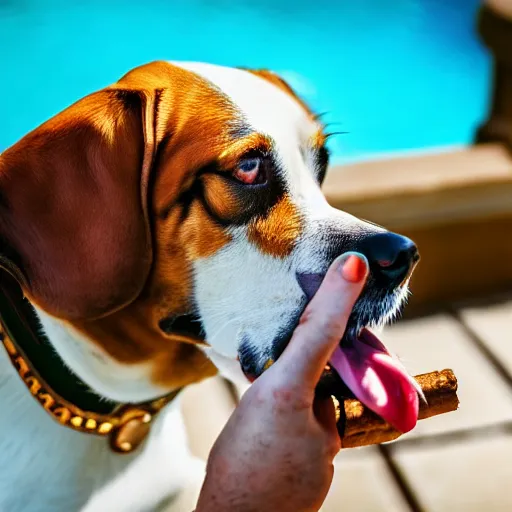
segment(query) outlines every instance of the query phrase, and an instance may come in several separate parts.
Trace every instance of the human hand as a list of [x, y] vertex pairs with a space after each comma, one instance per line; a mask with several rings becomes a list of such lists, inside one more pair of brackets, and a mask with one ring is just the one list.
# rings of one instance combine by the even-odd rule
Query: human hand
[[342, 446], [336, 427], [334, 406], [332, 400], [315, 397], [315, 388], [330, 357], [343, 335], [353, 306], [365, 284], [368, 273], [368, 265], [365, 257], [356, 253], [346, 253], [333, 262], [316, 294], [306, 308], [289, 344], [277, 362], [258, 378], [245, 394], [210, 452], [206, 476], [195, 512], [267, 511], [302, 512], [318, 511], [327, 495], [333, 476], [333, 459]]

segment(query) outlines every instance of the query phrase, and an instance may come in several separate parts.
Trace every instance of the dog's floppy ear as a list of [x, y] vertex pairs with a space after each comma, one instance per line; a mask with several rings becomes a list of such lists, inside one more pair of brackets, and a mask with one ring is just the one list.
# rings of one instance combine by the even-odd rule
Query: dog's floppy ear
[[0, 264], [19, 281], [29, 299], [49, 313], [67, 320], [96, 318], [120, 308], [134, 300], [141, 291], [148, 277], [152, 260], [151, 234], [148, 213], [148, 183], [155, 152], [155, 97], [146, 91], [124, 89], [116, 85], [85, 97], [29, 134], [0, 156]]

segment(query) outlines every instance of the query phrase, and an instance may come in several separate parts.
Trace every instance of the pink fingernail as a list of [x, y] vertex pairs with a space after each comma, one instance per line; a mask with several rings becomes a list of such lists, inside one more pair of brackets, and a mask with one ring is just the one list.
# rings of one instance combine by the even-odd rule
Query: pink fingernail
[[345, 261], [342, 266], [341, 272], [343, 277], [346, 281], [354, 283], [358, 283], [362, 281], [366, 276], [367, 272], [367, 266], [366, 262], [362, 258], [351, 253]]

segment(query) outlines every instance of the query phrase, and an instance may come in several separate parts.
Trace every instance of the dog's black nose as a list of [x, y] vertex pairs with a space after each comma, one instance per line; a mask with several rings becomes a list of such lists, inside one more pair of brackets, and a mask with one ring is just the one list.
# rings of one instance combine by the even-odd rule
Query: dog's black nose
[[[379, 286], [387, 289], [399, 286], [411, 273], [420, 258], [416, 245], [409, 238], [390, 232], [381, 232], [362, 237], [353, 245], [341, 248], [336, 246], [333, 258], [347, 251], [354, 251], [362, 253], [367, 257], [370, 267], [370, 273]], [[305, 272], [296, 272], [297, 281], [308, 301], [312, 298], [320, 286], [326, 272], [311, 273]]]
[[361, 241], [357, 250], [363, 253], [367, 258], [369, 262], [371, 271], [376, 279], [381, 281], [387, 285], [398, 285], [408, 277], [419, 260], [419, 253], [415, 244], [409, 238], [390, 232], [382, 232], [370, 236]]

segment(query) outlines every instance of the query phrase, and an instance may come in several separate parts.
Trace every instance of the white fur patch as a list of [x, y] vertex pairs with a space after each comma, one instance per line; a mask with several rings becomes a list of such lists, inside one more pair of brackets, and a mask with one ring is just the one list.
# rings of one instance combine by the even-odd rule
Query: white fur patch
[[124, 461], [109, 449], [106, 439], [75, 432], [60, 425], [50, 417], [30, 394], [12, 366], [4, 351], [0, 348], [0, 401], [2, 409], [0, 416], [0, 452], [3, 460], [0, 466], [0, 511], [29, 512], [33, 511], [46, 512], [77, 511], [85, 503], [89, 496], [133, 460], [136, 454], [128, 455]]
[[151, 510], [158, 502], [177, 492], [204, 467], [204, 463], [196, 460], [190, 455], [180, 409], [180, 400], [176, 399], [161, 412], [154, 425], [147, 443], [132, 454], [118, 455], [110, 449], [106, 438], [76, 432], [62, 426], [49, 416], [30, 394], [12, 366], [5, 352], [0, 349], [0, 401], [2, 408], [0, 419], [0, 452], [2, 456], [0, 467], [0, 512], [60, 512], [79, 511], [88, 501], [87, 512], [125, 512]]
[[123, 364], [116, 361], [97, 345], [69, 326], [40, 310], [36, 310], [44, 330], [56, 351], [68, 367], [82, 380], [98, 393], [107, 398], [121, 402], [141, 402], [150, 400], [169, 392], [168, 388], [160, 387], [151, 382], [150, 374], [151, 368], [149, 364]]

